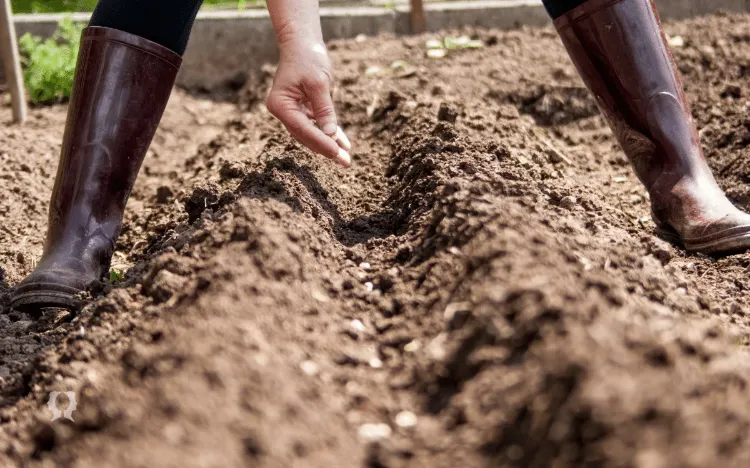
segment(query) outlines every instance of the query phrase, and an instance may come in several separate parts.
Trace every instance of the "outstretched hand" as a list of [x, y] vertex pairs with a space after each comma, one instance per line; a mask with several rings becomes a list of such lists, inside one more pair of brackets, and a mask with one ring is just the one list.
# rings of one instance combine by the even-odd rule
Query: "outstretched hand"
[[293, 137], [312, 151], [323, 155], [348, 168], [351, 164], [350, 150], [351, 146], [350, 141], [339, 127], [331, 95], [332, 77], [332, 67], [324, 44], [302, 40], [292, 40], [279, 44], [281, 55], [273, 86], [267, 100], [267, 107], [272, 114], [282, 122]]

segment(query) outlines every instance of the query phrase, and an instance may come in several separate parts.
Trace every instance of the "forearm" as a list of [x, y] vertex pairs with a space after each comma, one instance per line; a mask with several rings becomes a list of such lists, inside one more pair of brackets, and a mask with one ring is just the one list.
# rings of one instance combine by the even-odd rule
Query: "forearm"
[[320, 21], [318, 0], [267, 0], [267, 5], [276, 34], [278, 42], [280, 46], [291, 41], [303, 40], [315, 43], [323, 44], [323, 40]]

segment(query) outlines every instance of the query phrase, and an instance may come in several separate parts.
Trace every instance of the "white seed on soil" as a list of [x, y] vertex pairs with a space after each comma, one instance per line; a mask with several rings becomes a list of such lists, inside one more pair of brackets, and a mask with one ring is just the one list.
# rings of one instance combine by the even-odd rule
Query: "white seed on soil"
[[392, 433], [390, 426], [384, 423], [367, 423], [360, 426], [358, 433], [359, 437], [364, 441], [375, 441], [385, 439], [390, 437]]
[[416, 426], [418, 421], [417, 417], [413, 412], [407, 411], [401, 411], [396, 415], [395, 420], [396, 425], [403, 428], [411, 428]]
[[355, 37], [355, 42], [360, 43], [365, 42], [368, 38], [368, 36], [364, 34], [360, 34]]
[[617, 176], [612, 178], [612, 180], [617, 183], [622, 183], [627, 181], [628, 179], [627, 177], [623, 176]]
[[359, 332], [364, 332], [367, 330], [366, 327], [362, 321], [358, 319], [353, 319], [350, 323], [351, 328]]
[[676, 36], [670, 37], [668, 39], [668, 44], [672, 47], [679, 48], [684, 47], [685, 43], [684, 39], [680, 36]]
[[383, 362], [378, 358], [371, 358], [368, 363], [370, 367], [375, 368], [373, 369], [378, 369], [382, 368], [383, 364]]
[[590, 271], [593, 267], [593, 266], [588, 258], [581, 256], [578, 258], [579, 262], [583, 267], [584, 271]]
[[411, 353], [418, 351], [421, 347], [421, 343], [417, 340], [413, 340], [404, 346], [404, 351]]
[[312, 291], [312, 298], [317, 301], [322, 303], [326, 303], [330, 300], [328, 296], [323, 292], [317, 289]]
[[374, 289], [374, 284], [371, 282], [366, 282], [364, 285], [367, 291], [368, 292], [372, 292]]
[[367, 271], [371, 269], [371, 267], [370, 263], [364, 262], [363, 262], [359, 264], [359, 267], [364, 270]]
[[447, 52], [446, 50], [442, 49], [429, 49], [426, 54], [428, 58], [442, 58], [446, 56]]
[[306, 375], [310, 376], [314, 376], [318, 374], [319, 370], [319, 366], [315, 362], [310, 360], [307, 360], [300, 363], [300, 368]]
[[381, 68], [377, 66], [371, 66], [366, 69], [365, 74], [366, 77], [371, 77], [379, 75], [381, 72]]

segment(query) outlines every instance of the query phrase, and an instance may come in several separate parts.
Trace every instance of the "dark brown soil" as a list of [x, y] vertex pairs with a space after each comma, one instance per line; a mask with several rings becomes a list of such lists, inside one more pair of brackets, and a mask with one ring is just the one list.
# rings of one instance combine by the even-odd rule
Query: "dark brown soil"
[[[746, 467], [750, 461], [749, 253], [721, 258], [692, 256], [654, 237], [645, 195], [551, 29], [517, 31], [466, 31], [488, 44], [483, 50], [453, 50], [443, 59], [424, 58], [426, 37], [371, 39], [330, 44], [338, 72], [336, 97], [343, 122], [355, 145], [353, 169], [341, 169], [295, 145], [260, 105], [258, 89], [244, 91], [236, 107], [176, 93], [131, 201], [116, 261], [127, 273], [124, 281], [106, 284], [94, 302], [76, 314], [47, 310], [38, 318], [12, 311], [0, 316], [0, 466], [329, 467]], [[715, 16], [666, 26], [684, 42], [675, 52], [712, 167], [735, 202], [750, 209], [750, 120], [746, 119], [750, 78], [750, 16]], [[30, 125], [0, 127], [1, 256], [6, 292], [30, 270], [42, 247], [45, 211], [65, 115], [61, 107], [34, 111]], [[76, 391], [75, 421], [51, 421], [47, 402], [51, 391]], [[269, 74], [252, 82], [260, 90], [268, 87]]]

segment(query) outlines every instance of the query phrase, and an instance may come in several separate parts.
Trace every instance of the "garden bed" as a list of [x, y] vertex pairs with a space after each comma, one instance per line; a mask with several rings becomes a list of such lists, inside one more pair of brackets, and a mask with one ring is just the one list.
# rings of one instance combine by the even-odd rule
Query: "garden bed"
[[[76, 314], [50, 310], [38, 318], [13, 311], [0, 316], [0, 466], [204, 466], [407, 467], [748, 466], [750, 459], [749, 327], [750, 253], [718, 258], [690, 255], [654, 237], [647, 198], [551, 28], [514, 31], [456, 31], [410, 38], [381, 37], [332, 43], [340, 117], [355, 146], [351, 170], [341, 169], [295, 145], [260, 104], [271, 81], [271, 69], [251, 81], [231, 105], [176, 92], [132, 197], [114, 262], [127, 271], [124, 281], [103, 285], [95, 302]], [[667, 25], [684, 79], [710, 164], [733, 201], [750, 208], [747, 109], [750, 15], [721, 15]], [[64, 107], [35, 109], [27, 127], [2, 126], [0, 259], [7, 291], [30, 272], [42, 249], [46, 212], [64, 121]], [[425, 41], [466, 32], [486, 44], [482, 49], [449, 50], [444, 58], [425, 58]], [[73, 420], [50, 421], [47, 401], [51, 391], [74, 391], [79, 402]]]

